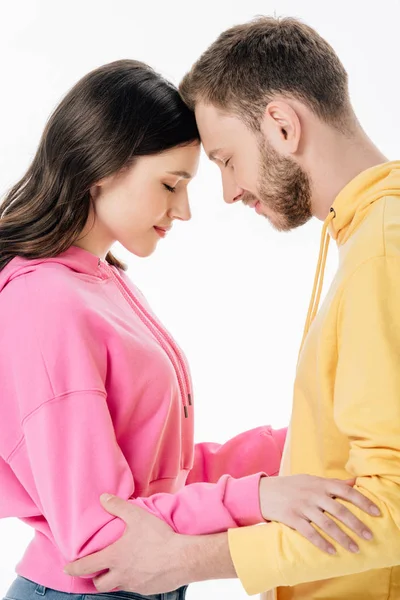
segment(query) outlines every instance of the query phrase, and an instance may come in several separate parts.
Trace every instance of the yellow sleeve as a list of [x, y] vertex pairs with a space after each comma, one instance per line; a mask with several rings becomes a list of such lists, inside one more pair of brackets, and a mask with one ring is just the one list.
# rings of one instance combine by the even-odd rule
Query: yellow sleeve
[[360, 553], [354, 555], [334, 543], [338, 554], [333, 556], [323, 553], [295, 531], [279, 523], [273, 523], [229, 531], [230, 550], [237, 573], [247, 593], [253, 594], [281, 586], [288, 586], [361, 572], [400, 564], [400, 257], [377, 257], [365, 262], [351, 277], [344, 289], [338, 314], [338, 360], [334, 393], [334, 418], [337, 426], [349, 439], [350, 450], [346, 470], [357, 478], [355, 487], [380, 507], [382, 517], [373, 517], [343, 501], [373, 532], [374, 540], [366, 541], [357, 537]]

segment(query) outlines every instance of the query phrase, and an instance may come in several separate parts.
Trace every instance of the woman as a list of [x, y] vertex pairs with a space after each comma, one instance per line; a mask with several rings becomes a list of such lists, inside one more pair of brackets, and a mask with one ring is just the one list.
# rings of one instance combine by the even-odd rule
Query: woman
[[[17, 569], [18, 577], [7, 594], [10, 599], [23, 600], [45, 594], [56, 597], [96, 593], [92, 578], [69, 578], [62, 570], [66, 563], [108, 546], [123, 534], [123, 523], [102, 510], [98, 498], [102, 492], [111, 492], [146, 508], [184, 533], [206, 533], [259, 522], [271, 516], [260, 513], [259, 484], [264, 471], [273, 476], [278, 470], [285, 433], [265, 427], [243, 434], [220, 449], [213, 445], [193, 446], [193, 395], [188, 366], [181, 350], [150, 309], [142, 295], [123, 272], [125, 268], [109, 250], [116, 240], [136, 256], [147, 257], [167, 234], [175, 220], [190, 219], [187, 186], [197, 170], [200, 145], [194, 116], [184, 105], [175, 88], [144, 64], [127, 60], [108, 64], [88, 74], [70, 91], [49, 120], [34, 160], [23, 178], [4, 199], [0, 221], [0, 374], [2, 394], [0, 421], [0, 517], [16, 516], [34, 528], [35, 535]], [[184, 598], [184, 588], [173, 593], [169, 598]], [[284, 489], [295, 493], [295, 484]]]

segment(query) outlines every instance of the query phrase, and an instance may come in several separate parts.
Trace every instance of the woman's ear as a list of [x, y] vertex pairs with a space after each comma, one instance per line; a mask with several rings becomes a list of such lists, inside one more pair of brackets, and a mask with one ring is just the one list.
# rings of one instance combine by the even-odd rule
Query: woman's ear
[[115, 177], [115, 174], [112, 174], [101, 179], [96, 182], [91, 186], [90, 191], [91, 199], [96, 200], [104, 188], [109, 185]]
[[98, 197], [99, 194], [101, 190], [101, 185], [99, 185], [100, 182], [96, 183], [90, 188], [90, 195], [92, 200], [95, 201]]

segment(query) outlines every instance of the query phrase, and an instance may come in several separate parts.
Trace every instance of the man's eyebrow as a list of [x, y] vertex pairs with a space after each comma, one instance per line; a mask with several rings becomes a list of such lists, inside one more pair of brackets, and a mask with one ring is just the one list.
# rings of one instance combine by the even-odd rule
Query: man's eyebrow
[[169, 171], [168, 174], [170, 174], [175, 175], [184, 179], [192, 179], [192, 175], [185, 171], [177, 170], [179, 171]]

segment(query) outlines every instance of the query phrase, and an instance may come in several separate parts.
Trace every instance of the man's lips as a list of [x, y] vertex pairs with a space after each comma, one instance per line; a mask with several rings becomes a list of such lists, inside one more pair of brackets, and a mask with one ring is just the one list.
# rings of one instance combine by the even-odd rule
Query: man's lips
[[249, 201], [251, 202], [246, 203], [247, 206], [253, 209], [259, 214], [261, 214], [261, 205], [260, 201], [253, 199], [255, 200]]

